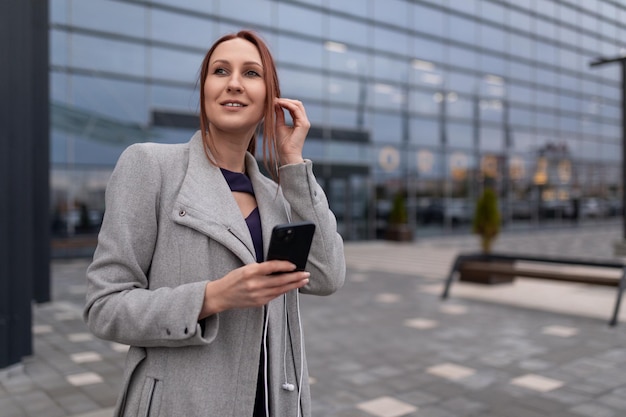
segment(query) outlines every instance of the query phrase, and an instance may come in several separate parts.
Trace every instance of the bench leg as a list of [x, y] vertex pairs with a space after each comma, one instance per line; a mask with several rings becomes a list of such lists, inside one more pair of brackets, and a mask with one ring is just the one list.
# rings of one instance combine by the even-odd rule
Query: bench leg
[[624, 290], [626, 286], [626, 267], [624, 267], [622, 276], [620, 279], [617, 291], [617, 296], [615, 304], [614, 311], [612, 318], [608, 324], [612, 327], [616, 326], [618, 322], [618, 318], [622, 295]]
[[454, 275], [458, 268], [461, 262], [462, 258], [462, 256], [457, 256], [452, 266], [445, 283], [444, 290], [441, 296], [442, 299], [447, 299], [449, 295], [449, 291], [451, 286], [454, 279]]

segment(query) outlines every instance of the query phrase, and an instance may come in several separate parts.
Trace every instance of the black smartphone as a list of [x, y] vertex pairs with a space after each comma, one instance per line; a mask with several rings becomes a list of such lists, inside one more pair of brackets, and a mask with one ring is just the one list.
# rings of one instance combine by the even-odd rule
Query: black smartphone
[[267, 255], [267, 260], [286, 260], [291, 262], [296, 265], [296, 270], [303, 271], [305, 268], [315, 229], [315, 223], [308, 221], [298, 222], [278, 225], [273, 228]]

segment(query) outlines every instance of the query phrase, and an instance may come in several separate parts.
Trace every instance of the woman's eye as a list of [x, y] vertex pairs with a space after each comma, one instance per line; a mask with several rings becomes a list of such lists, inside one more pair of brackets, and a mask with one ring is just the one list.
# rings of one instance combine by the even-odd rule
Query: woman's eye
[[223, 68], [216, 68], [213, 72], [214, 74], [221, 75], [225, 75], [227, 73], [225, 69]]
[[245, 73], [245, 75], [251, 77], [260, 77], [260, 74], [258, 72], [253, 70], [250, 70]]

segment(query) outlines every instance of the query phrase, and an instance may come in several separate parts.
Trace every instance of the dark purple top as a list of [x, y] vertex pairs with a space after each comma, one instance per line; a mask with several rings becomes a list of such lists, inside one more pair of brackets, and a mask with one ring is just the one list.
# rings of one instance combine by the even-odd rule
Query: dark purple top
[[[253, 241], [257, 262], [263, 262], [263, 244], [261, 222], [258, 206], [245, 219]], [[244, 192], [255, 196], [251, 181], [248, 176], [242, 173], [235, 172], [220, 168], [232, 192]]]
[[[245, 220], [251, 235], [254, 245], [257, 263], [263, 261], [263, 245], [261, 223], [258, 207], [256, 207], [248, 216]], [[235, 172], [220, 168], [222, 173], [232, 192], [243, 192], [255, 195], [251, 181], [248, 176], [242, 173]], [[263, 359], [259, 361], [259, 368], [253, 417], [265, 417], [265, 390], [263, 378], [264, 371], [263, 366]], [[261, 358], [263, 358], [263, 345], [261, 346]]]

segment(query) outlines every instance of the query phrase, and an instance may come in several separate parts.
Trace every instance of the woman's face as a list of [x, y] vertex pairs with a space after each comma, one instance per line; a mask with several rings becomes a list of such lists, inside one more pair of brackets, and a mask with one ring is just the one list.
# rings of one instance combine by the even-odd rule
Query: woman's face
[[236, 38], [220, 43], [210, 57], [207, 74], [204, 84], [204, 95], [206, 116], [212, 129], [229, 133], [241, 133], [246, 139], [250, 138], [264, 114], [266, 91], [263, 68], [260, 55], [256, 47], [246, 39]]

